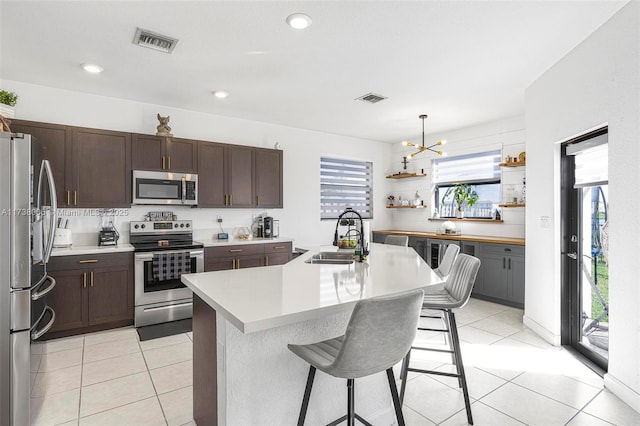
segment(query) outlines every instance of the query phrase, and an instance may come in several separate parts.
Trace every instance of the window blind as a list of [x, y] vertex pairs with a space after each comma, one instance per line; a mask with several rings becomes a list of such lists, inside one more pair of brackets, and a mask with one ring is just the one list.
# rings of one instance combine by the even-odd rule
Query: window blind
[[321, 219], [336, 219], [348, 207], [352, 208], [364, 218], [372, 218], [372, 162], [358, 161], [321, 157], [321, 195], [320, 199], [321, 209]]
[[485, 152], [442, 158], [434, 159], [432, 165], [433, 183], [439, 185], [475, 182], [473, 183], [492, 182], [500, 182], [501, 174], [499, 165], [501, 158], [501, 150], [493, 150]]
[[574, 188], [582, 188], [592, 186], [608, 185], [608, 144], [604, 144], [575, 154], [575, 181]]

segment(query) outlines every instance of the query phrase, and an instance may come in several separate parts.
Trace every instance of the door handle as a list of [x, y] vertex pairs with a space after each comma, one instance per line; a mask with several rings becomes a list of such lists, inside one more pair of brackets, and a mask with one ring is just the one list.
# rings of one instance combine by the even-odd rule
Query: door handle
[[229, 194], [229, 206], [232, 206], [233, 204], [232, 199], [233, 201], [232, 194]]
[[87, 275], [85, 271], [83, 274], [83, 288], [86, 288], [87, 282]]
[[67, 206], [71, 205], [71, 201], [70, 199], [71, 195], [71, 191], [69, 190], [65, 191], [67, 192], [66, 203]]
[[44, 264], [48, 263], [52, 252], [55, 235], [57, 218], [58, 218], [58, 209], [56, 188], [50, 164], [48, 160], [43, 160], [41, 167], [40, 178], [38, 185], [38, 207], [40, 207], [43, 174], [45, 174], [48, 182], [51, 200], [50, 226], [48, 239], [46, 244], [45, 251], [43, 258]]
[[269, 258], [267, 254], [265, 257], [265, 266], [269, 266]]
[[258, 205], [260, 205], [259, 196], [260, 195], [256, 196], [256, 205], [260, 206]]
[[74, 205], [77, 205], [77, 190], [74, 190]]
[[32, 329], [31, 338], [32, 340], [36, 340], [52, 328], [53, 324], [55, 323], [56, 315], [54, 310], [50, 306], [46, 306], [44, 311], [42, 315], [37, 322], [37, 324], [43, 319], [45, 314], [48, 310], [51, 315], [51, 319], [45, 326], [40, 329]]
[[90, 273], [90, 286], [93, 287], [94, 285], [94, 273], [92, 270]]
[[236, 263], [237, 265], [237, 269], [240, 269], [240, 259], [237, 259]]
[[56, 285], [56, 280], [52, 277], [48, 275], [47, 275], [44, 282], [48, 281], [50, 282], [49, 286], [48, 286], [43, 290], [38, 291], [32, 294], [32, 300], [34, 301], [38, 300], [43, 297], [50, 292], [51, 292]]
[[244, 250], [240, 249], [230, 249], [229, 252], [232, 253], [241, 252]]
[[169, 156], [167, 157], [168, 161], [168, 170], [171, 170], [171, 157]]
[[511, 258], [509, 258], [508, 261], [508, 269], [511, 270]]
[[236, 259], [232, 259], [232, 269], [236, 269]]
[[162, 156], [162, 170], [165, 170], [165, 158], [166, 157]]
[[570, 258], [576, 260], [577, 260], [577, 253], [573, 252], [565, 254]]
[[506, 265], [505, 264], [506, 260], [503, 256], [503, 269], [506, 269]]

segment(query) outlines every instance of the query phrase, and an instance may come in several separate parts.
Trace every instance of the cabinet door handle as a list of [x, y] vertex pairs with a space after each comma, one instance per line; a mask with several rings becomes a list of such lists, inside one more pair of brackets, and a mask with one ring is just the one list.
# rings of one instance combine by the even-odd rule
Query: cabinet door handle
[[167, 160], [168, 164], [168, 170], [171, 170], [171, 157], [167, 157], [168, 161]]
[[77, 190], [74, 190], [74, 205], [77, 205]]
[[260, 206], [258, 205], [260, 205], [259, 196], [258, 194], [256, 197], [256, 205]]
[[96, 259], [84, 259], [86, 260], [81, 260], [77, 262], [81, 264], [93, 263], [97, 263], [99, 261]]
[[165, 170], [165, 156], [162, 156], [162, 170]]
[[71, 205], [71, 201], [70, 199], [71, 195], [71, 191], [69, 189], [67, 192], [67, 198], [66, 202], [67, 206]]
[[83, 288], [86, 288], [87, 280], [87, 275], [85, 271], [83, 274]]
[[506, 265], [505, 262], [506, 260], [503, 256], [503, 269], [506, 269]]
[[225, 198], [224, 205], [227, 206], [228, 204], [228, 194], [225, 194]]
[[283, 249], [286, 247], [284, 246], [274, 246], [273, 249]]
[[229, 205], [231, 206], [233, 205], [232, 200], [233, 200], [232, 198], [232, 194], [229, 194]]
[[227, 251], [231, 252], [229, 253], [235, 253], [244, 251], [241, 249], [231, 249]]
[[508, 268], [510, 271], [511, 267], [511, 258], [509, 258], [508, 261]]
[[93, 287], [94, 285], [94, 273], [92, 270], [90, 273], [90, 286]]
[[237, 269], [240, 269], [240, 260], [239, 257], [236, 261]]
[[235, 266], [236, 259], [232, 259], [232, 269], [236, 269], [236, 264]]
[[267, 254], [265, 257], [265, 266], [269, 266], [269, 259]]

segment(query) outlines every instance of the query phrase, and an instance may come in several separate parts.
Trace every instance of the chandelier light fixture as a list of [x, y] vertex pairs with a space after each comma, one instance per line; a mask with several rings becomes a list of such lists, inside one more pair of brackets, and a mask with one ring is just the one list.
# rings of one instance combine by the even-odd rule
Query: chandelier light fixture
[[401, 145], [411, 147], [416, 147], [417, 151], [406, 156], [406, 159], [411, 159], [417, 155], [425, 151], [431, 151], [436, 153], [441, 156], [446, 156], [447, 154], [441, 150], [435, 149], [433, 148], [446, 144], [446, 140], [441, 140], [429, 146], [425, 146], [424, 120], [428, 117], [426, 114], [423, 114], [418, 117], [422, 120], [422, 145], [417, 145], [411, 142], [407, 141], [403, 141]]

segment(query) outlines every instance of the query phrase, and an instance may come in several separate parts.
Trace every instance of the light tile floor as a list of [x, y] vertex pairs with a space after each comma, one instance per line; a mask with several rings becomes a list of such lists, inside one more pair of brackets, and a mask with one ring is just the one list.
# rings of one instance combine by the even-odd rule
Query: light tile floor
[[[195, 425], [192, 418], [192, 353], [191, 332], [140, 343], [133, 327], [32, 344], [32, 425], [100, 425], [117, 426], [166, 425]], [[468, 379], [475, 425], [640, 425], [640, 415], [604, 388], [602, 379], [561, 348], [550, 345], [522, 325], [522, 310], [473, 299], [456, 316], [462, 343], [462, 351]], [[410, 373], [404, 407], [407, 424], [417, 426], [467, 424], [463, 400], [455, 378]], [[413, 351], [412, 365], [452, 372], [448, 356], [430, 352]], [[444, 343], [442, 335], [432, 332], [420, 332], [416, 342], [438, 346]], [[264, 423], [256, 426], [271, 426], [267, 418]]]

